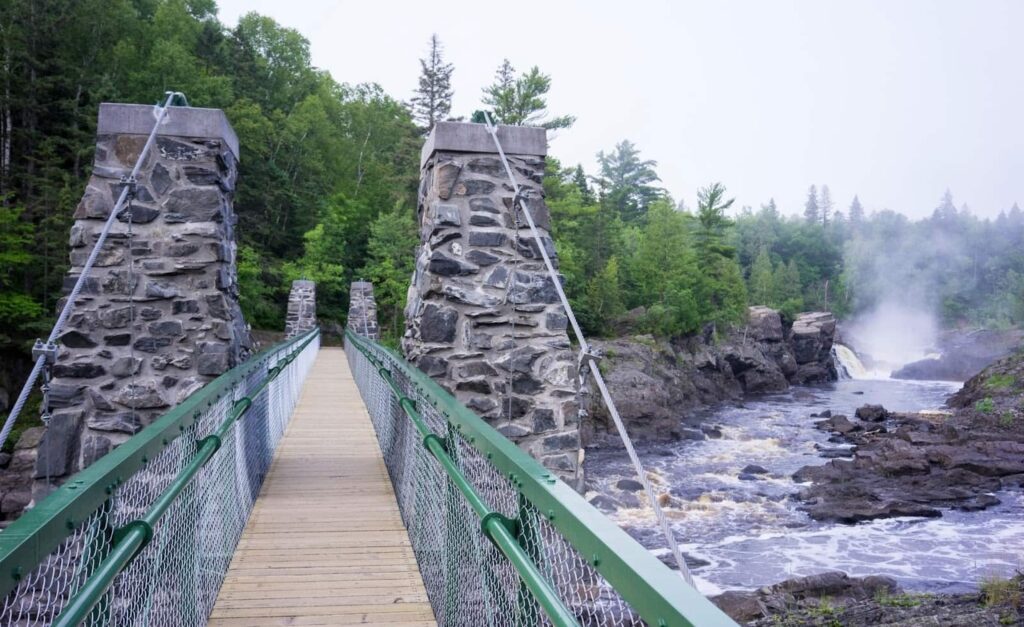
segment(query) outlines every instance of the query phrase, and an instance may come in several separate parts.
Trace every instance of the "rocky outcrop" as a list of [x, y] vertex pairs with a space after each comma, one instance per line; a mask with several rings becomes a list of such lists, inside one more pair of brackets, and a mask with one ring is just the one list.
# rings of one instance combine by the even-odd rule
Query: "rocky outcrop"
[[[790, 385], [835, 380], [836, 373], [831, 354], [836, 320], [828, 313], [801, 314], [791, 330], [785, 327], [778, 311], [765, 307], [751, 307], [748, 325], [733, 329], [717, 342], [702, 335], [661, 342], [648, 335], [592, 342], [592, 346], [601, 357], [601, 368], [620, 412], [632, 436], [642, 440], [664, 440], [682, 437], [705, 437], [700, 431], [692, 432], [681, 423], [681, 418], [695, 408], [724, 401], [741, 399], [744, 395], [785, 391]], [[618, 437], [603, 404], [587, 389], [588, 418], [583, 425], [583, 441], [587, 446], [600, 444], [607, 436]]]
[[1024, 421], [1024, 350], [1020, 350], [993, 363], [965, 382], [962, 388], [948, 400], [948, 405], [961, 411], [972, 411], [976, 420], [994, 422], [1004, 426], [1021, 425]]
[[831, 354], [836, 328], [836, 321], [833, 315], [827, 312], [810, 312], [799, 314], [794, 321], [789, 336], [789, 341], [797, 366], [797, 371], [790, 379], [791, 383], [802, 384], [832, 381], [837, 378], [836, 368]]
[[568, 321], [541, 258], [541, 249], [558, 262], [549, 232], [550, 219], [542, 188], [546, 142], [544, 129], [502, 126], [498, 133], [541, 236], [535, 238], [518, 208], [503, 165], [483, 125], [442, 122], [434, 128], [423, 151], [419, 208], [421, 244], [406, 309], [407, 329], [401, 345], [407, 358], [453, 393], [462, 402], [575, 488], [582, 488], [577, 369], [567, 332]]
[[302, 334], [317, 326], [316, 309], [316, 285], [314, 281], [306, 280], [293, 280], [287, 306], [286, 325], [285, 336], [287, 340]]
[[791, 580], [752, 592], [731, 591], [711, 599], [732, 618], [750, 627], [777, 627], [781, 625], [865, 627], [895, 626], [906, 627], [995, 627], [1024, 624], [1024, 606], [1020, 601], [1024, 592], [1024, 580], [1020, 577], [1004, 581], [994, 581], [978, 592], [967, 594], [923, 594], [902, 591], [891, 578], [875, 576], [852, 578], [840, 572], [829, 572]]
[[[239, 306], [235, 262], [233, 194], [237, 172], [237, 140], [222, 111], [173, 107], [153, 148], [140, 171], [135, 201], [118, 216], [61, 337], [50, 392], [51, 418], [39, 442], [33, 473], [37, 499], [72, 473], [87, 466], [211, 380], [246, 358], [252, 343]], [[75, 212], [70, 234], [70, 268], [65, 285], [68, 290], [77, 277], [129, 173], [138, 158], [153, 123], [151, 106], [102, 104], [100, 110], [93, 173]]]
[[820, 607], [823, 600], [829, 603], [846, 603], [873, 599], [882, 595], [896, 594], [899, 589], [895, 580], [889, 577], [875, 576], [860, 578], [851, 578], [845, 572], [831, 571], [819, 574], [791, 579], [753, 591], [729, 591], [709, 599], [734, 620], [743, 622]]
[[909, 363], [892, 373], [892, 377], [899, 379], [965, 381], [979, 373], [991, 363], [1007, 355], [1024, 344], [1024, 330], [1012, 329], [1010, 330], [977, 330], [966, 332], [954, 330], [942, 332], [936, 349], [941, 355]]
[[873, 519], [900, 516], [939, 517], [943, 507], [970, 510], [982, 509], [1000, 503], [993, 493], [1001, 489], [1022, 487], [1024, 479], [1024, 418], [1000, 422], [977, 416], [975, 410], [953, 414], [893, 414], [878, 405], [868, 405], [858, 409], [854, 421], [838, 414], [816, 424], [833, 433], [833, 441], [853, 444], [852, 459], [835, 459], [824, 465], [803, 467], [793, 477], [799, 482], [813, 482], [797, 496], [804, 502], [803, 507], [813, 519], [850, 523]]

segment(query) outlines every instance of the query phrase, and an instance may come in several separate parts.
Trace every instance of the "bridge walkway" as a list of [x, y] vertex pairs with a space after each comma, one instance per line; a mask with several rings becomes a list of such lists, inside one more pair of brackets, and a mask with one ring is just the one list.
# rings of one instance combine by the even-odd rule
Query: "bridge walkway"
[[213, 626], [365, 624], [413, 626], [436, 624], [368, 413], [357, 389], [342, 348], [322, 348], [304, 385], [297, 409], [282, 440], [230, 566], [209, 622]]

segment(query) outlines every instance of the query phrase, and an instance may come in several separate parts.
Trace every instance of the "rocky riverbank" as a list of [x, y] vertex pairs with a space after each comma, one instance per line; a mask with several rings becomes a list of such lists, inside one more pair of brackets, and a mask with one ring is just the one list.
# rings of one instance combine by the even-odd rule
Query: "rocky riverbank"
[[1021, 578], [988, 581], [978, 593], [955, 595], [916, 594], [903, 592], [893, 580], [887, 577], [852, 578], [841, 572], [829, 572], [816, 575], [789, 580], [751, 592], [728, 592], [711, 599], [724, 611], [736, 620], [751, 627], [816, 626], [870, 627], [885, 626], [918, 627], [992, 627], [1024, 624], [1022, 609], [1024, 582]]
[[1024, 351], [996, 362], [966, 383], [949, 401], [950, 411], [918, 414], [894, 414], [875, 404], [859, 408], [853, 418], [829, 414], [817, 426], [832, 432], [834, 442], [852, 445], [850, 459], [835, 459], [824, 465], [803, 467], [794, 476], [795, 480], [811, 482], [798, 496], [811, 518], [848, 523], [892, 516], [941, 516], [941, 508], [982, 509], [1000, 503], [994, 492], [1024, 487]]
[[[836, 380], [836, 370], [831, 354], [836, 324], [834, 317], [825, 311], [799, 314], [791, 324], [785, 325], [778, 311], [764, 307], [750, 307], [748, 324], [728, 330], [718, 338], [709, 333], [666, 341], [647, 335], [637, 335], [611, 340], [597, 340], [591, 343], [600, 360], [599, 365], [630, 433], [636, 440], [663, 441], [683, 438], [702, 439], [712, 429], [688, 428], [682, 420], [696, 408], [726, 401], [739, 401], [747, 394], [784, 391], [790, 386]], [[582, 434], [584, 446], [600, 446], [607, 437], [618, 438], [599, 397], [585, 389], [589, 418], [583, 422]]]
[[909, 363], [892, 373], [892, 377], [898, 379], [966, 381], [997, 360], [1006, 356], [1018, 347], [1024, 345], [1024, 330], [1017, 329], [1003, 330], [989, 330], [980, 329], [969, 331], [949, 330], [940, 334], [936, 348], [940, 356]]

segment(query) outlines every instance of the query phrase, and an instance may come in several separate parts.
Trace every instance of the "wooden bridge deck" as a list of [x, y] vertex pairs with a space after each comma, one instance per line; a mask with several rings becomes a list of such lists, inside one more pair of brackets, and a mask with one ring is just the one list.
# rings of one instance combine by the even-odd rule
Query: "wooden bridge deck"
[[380, 625], [436, 625], [368, 414], [353, 380], [343, 350], [336, 348], [321, 349], [304, 387], [297, 409], [283, 438], [232, 561], [209, 622], [215, 626], [375, 624]]

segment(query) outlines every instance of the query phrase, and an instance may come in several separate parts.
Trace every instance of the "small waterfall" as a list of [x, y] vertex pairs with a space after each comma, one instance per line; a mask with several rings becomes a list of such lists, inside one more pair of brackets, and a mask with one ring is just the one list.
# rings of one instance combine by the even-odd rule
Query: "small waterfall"
[[835, 362], [840, 379], [867, 379], [872, 378], [867, 369], [857, 356], [855, 352], [848, 347], [838, 343], [834, 343], [832, 349], [832, 355]]

